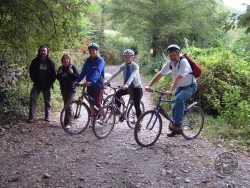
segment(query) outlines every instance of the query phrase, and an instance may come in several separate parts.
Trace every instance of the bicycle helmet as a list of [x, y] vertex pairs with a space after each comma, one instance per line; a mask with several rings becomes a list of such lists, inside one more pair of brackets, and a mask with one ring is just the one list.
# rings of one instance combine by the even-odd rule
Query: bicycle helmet
[[179, 46], [175, 44], [171, 44], [173, 45], [168, 46], [167, 51], [168, 53], [172, 51], [176, 51], [176, 52], [180, 53], [181, 50]]
[[88, 45], [88, 49], [93, 48], [97, 50], [99, 50], [99, 48], [98, 44], [97, 44], [93, 42]]
[[133, 56], [134, 55], [134, 51], [130, 49], [126, 49], [123, 53], [123, 56]]

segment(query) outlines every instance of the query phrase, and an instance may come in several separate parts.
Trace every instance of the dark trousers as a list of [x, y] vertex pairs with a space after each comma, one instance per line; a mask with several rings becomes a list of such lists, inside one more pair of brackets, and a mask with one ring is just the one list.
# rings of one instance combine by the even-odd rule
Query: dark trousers
[[[61, 90], [62, 98], [63, 98], [64, 106], [70, 102], [73, 101], [76, 95], [76, 92], [71, 90]], [[68, 106], [66, 110], [65, 108], [65, 112], [64, 123], [67, 124], [71, 122], [73, 115], [74, 111], [73, 113], [72, 108], [70, 105], [69, 108]]]
[[29, 111], [29, 119], [34, 119], [36, 114], [37, 108], [37, 99], [41, 92], [43, 95], [45, 107], [45, 119], [48, 119], [50, 115], [51, 106], [50, 101], [51, 103], [51, 88], [45, 90], [37, 88], [34, 84], [30, 94]]
[[[123, 96], [129, 94], [130, 94], [130, 98], [134, 101], [135, 111], [136, 109], [136, 115], [138, 119], [142, 113], [140, 106], [141, 99], [143, 94], [142, 88], [129, 88], [124, 90], [122, 89], [121, 89], [116, 92], [116, 96], [119, 100], [120, 99], [122, 95]], [[117, 100], [116, 99], [116, 103], [119, 108], [121, 105], [121, 103]]]

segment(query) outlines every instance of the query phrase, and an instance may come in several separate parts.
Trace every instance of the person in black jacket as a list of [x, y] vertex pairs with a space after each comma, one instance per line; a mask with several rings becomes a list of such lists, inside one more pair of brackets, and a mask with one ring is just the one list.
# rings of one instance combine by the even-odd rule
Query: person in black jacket
[[[64, 106], [68, 103], [75, 99], [76, 91], [76, 87], [73, 85], [79, 75], [79, 73], [77, 69], [74, 65], [71, 64], [71, 59], [69, 55], [65, 54], [62, 57], [61, 62], [63, 65], [58, 68], [57, 75], [57, 79], [59, 80], [60, 84], [61, 93], [63, 98], [64, 104]], [[65, 111], [65, 117], [64, 122], [66, 125], [70, 123], [70, 120], [72, 116], [72, 109], [70, 105]]]
[[29, 117], [27, 121], [28, 123], [32, 123], [34, 121], [37, 108], [37, 99], [41, 92], [42, 92], [44, 100], [45, 106], [45, 121], [49, 122], [50, 120], [51, 98], [51, 89], [56, 79], [56, 71], [55, 66], [53, 62], [49, 57], [49, 48], [46, 46], [42, 46], [38, 49], [38, 53], [37, 57], [32, 60], [30, 67], [29, 74], [30, 72], [30, 77], [34, 84], [30, 94], [29, 113]]

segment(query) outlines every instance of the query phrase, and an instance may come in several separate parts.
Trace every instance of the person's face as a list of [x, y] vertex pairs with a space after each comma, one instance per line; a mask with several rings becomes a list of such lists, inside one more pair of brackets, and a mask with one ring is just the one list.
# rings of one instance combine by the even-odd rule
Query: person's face
[[97, 50], [94, 48], [90, 48], [89, 51], [90, 57], [96, 57], [97, 55]]
[[64, 56], [62, 62], [64, 67], [67, 67], [69, 65], [70, 61], [70, 59], [66, 56]]
[[44, 59], [47, 57], [48, 53], [48, 51], [46, 47], [42, 47], [39, 52], [41, 58]]
[[124, 56], [124, 59], [125, 63], [129, 64], [130, 63], [132, 62], [133, 58], [133, 56]]
[[169, 52], [169, 57], [171, 61], [175, 63], [178, 62], [179, 58], [179, 53], [175, 51], [171, 51], [173, 52]]

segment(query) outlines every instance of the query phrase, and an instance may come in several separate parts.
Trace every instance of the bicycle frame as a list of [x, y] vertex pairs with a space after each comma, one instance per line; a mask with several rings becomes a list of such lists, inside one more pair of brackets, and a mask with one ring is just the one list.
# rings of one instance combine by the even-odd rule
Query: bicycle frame
[[148, 128], [149, 130], [154, 129], [153, 128], [155, 124], [157, 119], [158, 119], [159, 115], [160, 114], [172, 123], [173, 123], [173, 121], [165, 111], [161, 105], [161, 103], [165, 102], [169, 102], [173, 103], [175, 101], [173, 100], [163, 99], [161, 98], [162, 94], [160, 94], [160, 96], [157, 102], [155, 109], [154, 109], [156, 113], [155, 112], [156, 117], [153, 123], [153, 126], [149, 129], [149, 125], [151, 123], [153, 116], [153, 114], [151, 117], [146, 127], [147, 130]]
[[116, 96], [114, 93], [112, 100], [112, 106], [115, 106], [115, 109], [118, 109], [118, 105], [117, 107], [115, 100], [119, 101], [121, 104], [123, 109], [125, 109], [120, 113], [124, 115], [127, 113], [129, 106], [133, 104], [133, 100], [131, 100], [130, 96], [129, 99], [126, 105], [125, 102], [121, 100], [117, 97]]

